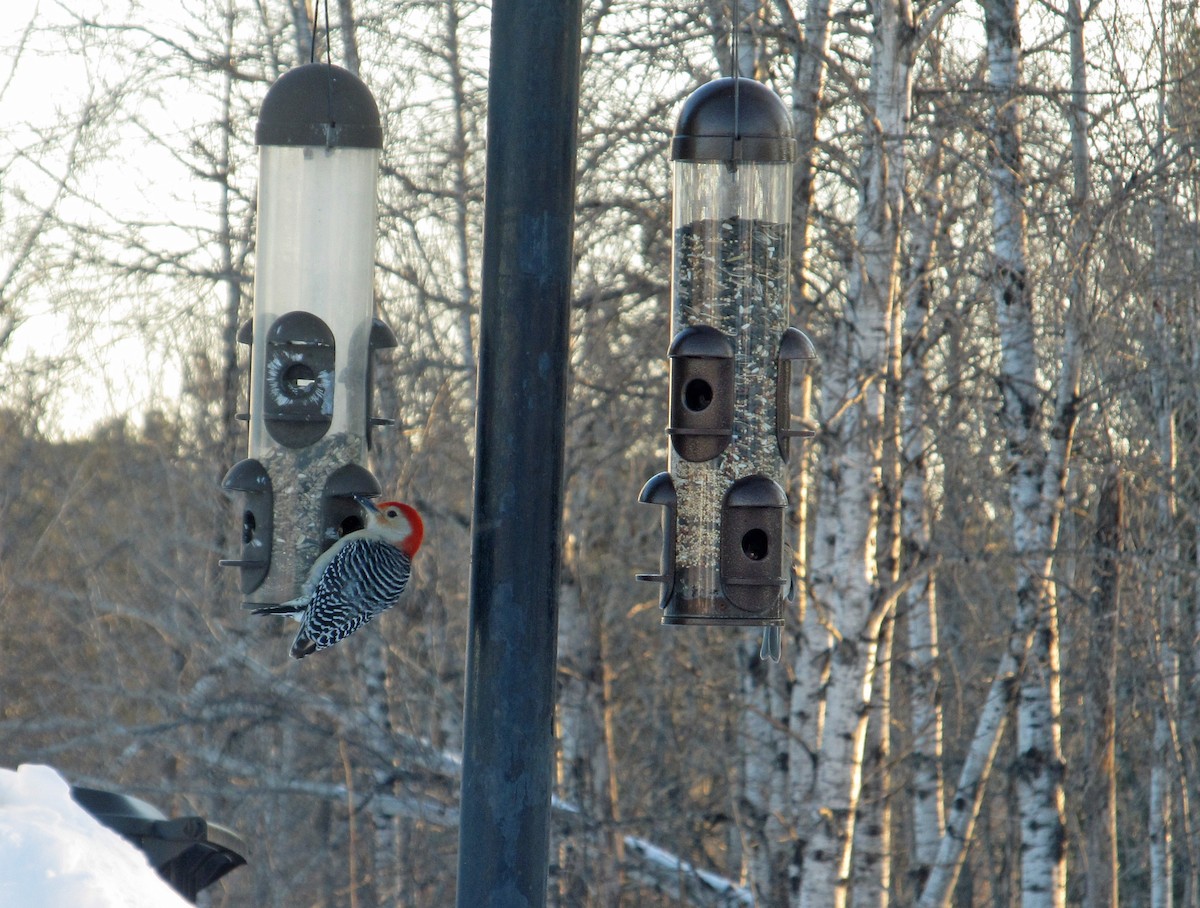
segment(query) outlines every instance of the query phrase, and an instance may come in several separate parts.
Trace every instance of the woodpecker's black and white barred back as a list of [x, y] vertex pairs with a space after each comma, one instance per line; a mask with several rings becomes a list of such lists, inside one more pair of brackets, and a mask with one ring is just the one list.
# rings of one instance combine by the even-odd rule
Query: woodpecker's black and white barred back
[[363, 529], [346, 535], [325, 552], [314, 565], [305, 589], [305, 597], [283, 605], [255, 610], [255, 614], [284, 614], [296, 618], [302, 624], [291, 649], [291, 656], [297, 659], [333, 645], [397, 603], [407, 586], [411, 575], [412, 559], [422, 542], [424, 530], [420, 515], [409, 505], [393, 501], [376, 505], [363, 498], [368, 523]]

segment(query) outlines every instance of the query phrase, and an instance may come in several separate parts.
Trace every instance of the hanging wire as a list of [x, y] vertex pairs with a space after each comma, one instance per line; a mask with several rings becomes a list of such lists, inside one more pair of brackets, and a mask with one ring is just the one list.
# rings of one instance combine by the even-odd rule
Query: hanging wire
[[[327, 147], [335, 143], [334, 116], [333, 109], [334, 81], [332, 65], [328, 0], [325, 0], [324, 9], [326, 57], [327, 68], [326, 89], [327, 115], [326, 138]], [[310, 64], [316, 62], [316, 48], [321, 4], [321, 0], [315, 0], [313, 14], [310, 51]]]
[[318, 0], [314, 6], [314, 12], [312, 25], [310, 31], [310, 63], [315, 62], [315, 54], [318, 24], [317, 17], [319, 12], [320, 2]]
[[[315, 55], [321, 4], [321, 0], [315, 0], [311, 33], [310, 58], [310, 63], [315, 62]], [[326, 52], [326, 64], [332, 65], [331, 57], [330, 38], [329, 7], [328, 0], [324, 2], [324, 16]]]
[[730, 66], [732, 71], [733, 85], [734, 116], [733, 145], [731, 152], [731, 158], [735, 158], [740, 138], [740, 126], [739, 109], [740, 103], [739, 78], [740, 74], [739, 41], [740, 22], [737, 15], [737, 8], [738, 0], [730, 0], [730, 23], [731, 27], [730, 56]]
[[737, 0], [730, 0], [729, 4], [730, 38], [730, 65], [731, 75], [735, 80], [739, 74], [739, 47], [737, 11]]

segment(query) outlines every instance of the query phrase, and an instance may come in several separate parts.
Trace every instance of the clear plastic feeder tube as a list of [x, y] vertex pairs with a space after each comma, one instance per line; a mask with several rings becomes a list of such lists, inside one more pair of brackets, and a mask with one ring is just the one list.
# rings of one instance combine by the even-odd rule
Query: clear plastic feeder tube
[[[283, 445], [270, 434], [267, 421], [253, 416], [265, 412], [268, 394], [291, 396], [315, 395], [330, 422], [326, 432], [360, 448], [353, 460], [360, 461], [365, 449], [367, 410], [366, 400], [370, 334], [375, 307], [373, 289], [377, 227], [376, 198], [379, 153], [378, 149], [300, 146], [262, 146], [260, 150], [259, 241], [256, 258], [254, 326], [252, 352], [250, 457], [268, 457]], [[269, 332], [283, 315], [300, 310], [318, 317], [333, 334], [335, 357], [331, 374], [313, 374], [301, 367], [289, 374], [286, 365], [271, 364], [280, 374], [268, 374]]]
[[711, 325], [729, 337], [734, 347], [734, 419], [731, 443], [713, 462], [691, 463], [671, 450], [669, 464], [679, 498], [676, 561], [683, 598], [720, 598], [719, 549], [722, 502], [732, 483], [740, 477], [757, 473], [783, 482], [783, 463], [775, 440], [777, 357], [779, 341], [788, 325], [791, 163], [742, 164], [732, 167], [724, 162], [675, 162], [672, 337], [690, 325]]

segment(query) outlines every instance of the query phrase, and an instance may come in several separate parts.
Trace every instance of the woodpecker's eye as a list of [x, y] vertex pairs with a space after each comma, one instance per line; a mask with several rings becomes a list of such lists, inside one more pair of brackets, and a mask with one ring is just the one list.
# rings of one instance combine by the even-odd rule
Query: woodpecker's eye
[[395, 508], [391, 508], [386, 511], [386, 516], [393, 519], [399, 516], [399, 511]]

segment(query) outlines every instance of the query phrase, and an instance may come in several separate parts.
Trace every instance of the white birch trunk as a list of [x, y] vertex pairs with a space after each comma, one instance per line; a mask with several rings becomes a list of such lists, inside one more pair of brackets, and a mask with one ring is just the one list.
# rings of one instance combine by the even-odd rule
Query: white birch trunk
[[1168, 775], [1162, 766], [1160, 740], [1165, 733], [1162, 727], [1165, 723], [1161, 716], [1155, 716], [1154, 745], [1155, 758], [1150, 775], [1148, 835], [1150, 879], [1150, 908], [1170, 908], [1173, 903], [1171, 842], [1170, 823], [1171, 806]]
[[353, 7], [353, 0], [338, 0], [339, 18], [341, 26], [343, 59], [341, 65], [355, 74], [359, 74], [361, 61], [357, 41], [357, 34], [355, 25], [356, 19]]
[[941, 835], [945, 827], [944, 788], [942, 759], [943, 747], [943, 727], [940, 683], [940, 663], [935, 586], [933, 577], [922, 577], [915, 581], [906, 596], [907, 622], [909, 653], [912, 736], [911, 740], [913, 849], [911, 865], [918, 891], [923, 887], [936, 858]]
[[[1079, 233], [1074, 234], [1073, 293], [1065, 318], [1063, 349], [1048, 451], [1041, 433], [1041, 394], [1033, 377], [1037, 374], [1032, 312], [1032, 295], [1027, 276], [1023, 173], [1019, 120], [1020, 38], [1016, 0], [989, 0], [985, 4], [990, 80], [993, 93], [993, 230], [996, 263], [993, 284], [1002, 344], [1001, 381], [1004, 394], [1003, 418], [1012, 470], [1010, 497], [1013, 514], [1013, 545], [1017, 560], [1017, 611], [1035, 614], [1035, 632], [1018, 700], [1017, 754], [1017, 787], [1021, 824], [1022, 906], [1056, 908], [1065, 904], [1066, 889], [1065, 806], [1063, 801], [1057, 615], [1051, 568], [1075, 422], [1081, 354], [1080, 322], [1086, 307], [1086, 260]], [[1088, 199], [1086, 125], [1077, 116], [1071, 120], [1076, 181], [1075, 196], [1077, 218], [1084, 218]]]
[[972, 837], [979, 810], [1006, 722], [1010, 703], [1015, 693], [1019, 667], [1029, 646], [1033, 623], [1031, 616], [1019, 614], [1012, 630], [982, 707], [947, 813], [945, 830], [919, 902], [919, 908], [950, 908], [955, 887], [965, 859], [966, 849]]
[[371, 772], [375, 793], [381, 796], [370, 801], [368, 809], [372, 830], [373, 879], [376, 899], [381, 903], [395, 904], [401, 897], [403, 879], [399, 858], [399, 831], [397, 814], [391, 808], [390, 796], [396, 795], [395, 769], [398, 763], [393, 756], [395, 749], [388, 690], [387, 647], [377, 626], [363, 635], [358, 653], [358, 669], [364, 683], [364, 709], [367, 727], [360, 729], [367, 744], [368, 751], [376, 757]]
[[762, 29], [765, 7], [761, 0], [710, 0], [705, 4], [712, 38], [713, 57], [720, 76], [731, 76], [735, 68], [739, 76], [761, 80], [765, 79], [764, 66], [765, 58], [762, 37]]
[[880, 626], [891, 605], [881, 590], [876, 560], [884, 425], [884, 389], [889, 361], [903, 168], [901, 149], [910, 105], [911, 67], [911, 18], [907, 3], [881, 0], [874, 7], [875, 28], [871, 72], [871, 117], [865, 125], [856, 244], [842, 323], [836, 328], [836, 347], [826, 360], [822, 401], [828, 412], [841, 408], [837, 418], [823, 425], [828, 439], [821, 453], [819, 498], [811, 576], [813, 601], [838, 638], [829, 657], [830, 674], [825, 697], [825, 721], [808, 815], [808, 832], [798, 904], [806, 908], [838, 908], [846, 904], [855, 820], [862, 780], [862, 762]]
[[[808, 830], [802, 819], [807, 815], [813, 792], [817, 754], [821, 744], [824, 713], [824, 691], [828, 676], [828, 657], [834, 641], [817, 607], [810, 601], [810, 572], [807, 560], [811, 525], [815, 523], [809, 509], [810, 476], [816, 452], [807, 444], [801, 450], [800, 478], [789, 491], [789, 499], [796, 503], [800, 528], [797, 546], [800, 621], [792, 640], [793, 677], [788, 714], [788, 790], [785, 804], [796, 823], [794, 844], [789, 848], [787, 873], [788, 903], [798, 904]], [[793, 298], [795, 307], [803, 313], [808, 310], [809, 213], [813, 195], [817, 139], [830, 39], [830, 0], [807, 0], [804, 22], [789, 22], [797, 50], [792, 92], [792, 120], [797, 143], [792, 234]], [[802, 391], [803, 403], [809, 404], [807, 388]], [[790, 15], [791, 5], [784, 4], [784, 13]]]
[[906, 275], [902, 380], [903, 384], [902, 435], [903, 478], [901, 507], [903, 544], [909, 570], [916, 573], [904, 596], [908, 650], [906, 662], [910, 692], [913, 844], [910, 867], [918, 892], [924, 886], [935, 859], [944, 824], [942, 752], [942, 720], [936, 587], [933, 573], [922, 570], [932, 557], [928, 494], [929, 482], [929, 456], [934, 444], [934, 416], [926, 368], [932, 291], [930, 269], [941, 219], [941, 179], [942, 157], [940, 141], [935, 139], [921, 196], [921, 207], [913, 207], [909, 225], [911, 256]]
[[892, 652], [895, 622], [890, 612], [881, 624], [876, 661], [875, 682], [867, 727], [867, 739], [864, 757], [864, 777], [853, 845], [851, 894], [854, 908], [887, 908], [891, 901], [892, 883], [892, 821], [890, 801]]
[[[830, 44], [830, 0], [807, 0], [804, 23], [793, 20], [789, 23], [797, 50], [792, 89], [792, 118], [797, 147], [797, 158], [794, 174], [795, 187], [793, 212], [792, 251], [793, 274], [797, 275], [795, 301], [800, 304], [808, 300], [807, 284], [810, 222], [809, 212], [812, 204], [818, 131], [827, 70], [827, 56]], [[782, 4], [785, 15], [791, 13], [791, 4]]]
[[[886, 908], [890, 902], [892, 879], [891, 751], [894, 615], [889, 610], [880, 626], [872, 700], [867, 709], [867, 738], [864, 756], [864, 779], [856, 821], [851, 874], [851, 891], [854, 908]], [[893, 600], [900, 581], [902, 550], [903, 445], [901, 428], [903, 408], [901, 370], [904, 309], [893, 296], [890, 314], [883, 457], [883, 490], [888, 498], [882, 503], [878, 568], [882, 595]], [[903, 187], [889, 187], [888, 198], [903, 197]]]
[[743, 700], [746, 707], [742, 715], [739, 742], [741, 749], [742, 789], [739, 822], [742, 834], [742, 877], [760, 905], [784, 905], [787, 898], [787, 865], [790, 857], [789, 834], [782, 815], [787, 803], [787, 764], [789, 745], [788, 736], [779, 729], [786, 721], [789, 702], [786, 674], [775, 664], [760, 658], [760, 643], [756, 635], [738, 648], [743, 687]]
[[576, 584], [564, 583], [559, 588], [558, 654], [559, 660], [555, 715], [559, 750], [556, 770], [557, 794], [564, 802], [576, 805], [585, 819], [581, 829], [554, 830], [552, 842], [557, 855], [549, 886], [558, 905], [584, 904], [587, 892], [587, 845], [584, 841], [591, 804], [587, 783], [593, 768], [587, 762], [594, 756], [590, 747], [588, 725], [589, 696], [585, 674], [587, 642], [586, 620], [583, 614], [579, 588]]
[[788, 869], [789, 904], [798, 905], [803, 869], [803, 859], [808, 847], [809, 824], [804, 820], [813, 801], [817, 762], [823, 739], [825, 704], [824, 694], [829, 676], [829, 656], [833, 647], [833, 638], [816, 604], [812, 601], [802, 615], [800, 628], [795, 640], [795, 676], [792, 687], [789, 711], [789, 813], [795, 819], [797, 839]]
[[1047, 601], [1027, 662], [1018, 701], [1017, 738], [1018, 760], [1016, 765], [1018, 802], [1021, 816], [1022, 905], [1033, 908], [1060, 908], [1065, 905], [1065, 804], [1063, 795], [1060, 726], [1058, 638], [1052, 602]]
[[[1200, 823], [1193, 821], [1188, 836], [1188, 883], [1190, 890], [1188, 905], [1200, 904]], [[1194, 740], [1200, 719], [1200, 707], [1193, 698], [1188, 698], [1187, 709], [1180, 714], [1180, 734]], [[1193, 641], [1200, 641], [1200, 585], [1192, 590], [1190, 606], [1192, 616], [1191, 627]], [[1191, 351], [1190, 375], [1200, 375], [1200, 344], [1194, 344]], [[1196, 778], [1191, 778], [1183, 790], [1193, 805], [1200, 801]], [[1197, 334], [1195, 327], [1200, 321], [1197, 317], [1197, 301], [1191, 300], [1187, 309], [1193, 336]], [[1200, 663], [1200, 652], [1194, 642], [1188, 653], [1192, 669]], [[1200, 403], [1200, 388], [1192, 382], [1191, 391], [1193, 401]], [[1193, 556], [1200, 564], [1200, 539], [1196, 539], [1193, 550]], [[1181, 616], [1181, 632], [1185, 631]], [[1181, 609], [1188, 607], [1181, 601]]]
[[615, 829], [615, 800], [611, 791], [612, 778], [610, 762], [611, 743], [607, 738], [604, 671], [599, 626], [604, 608], [586, 608], [578, 584], [562, 585], [558, 643], [559, 660], [557, 706], [556, 711], [560, 749], [557, 771], [560, 799], [575, 806], [582, 822], [570, 830], [554, 830], [558, 853], [557, 897], [564, 907], [589, 904], [604, 908], [614, 908], [620, 902], [622, 842]]
[[313, 32], [312, 21], [306, 0], [289, 0], [288, 4], [292, 17], [296, 43], [295, 49], [296, 53], [295, 64], [309, 63], [310, 55], [320, 59], [324, 52], [324, 46], [318, 37], [317, 44], [313, 44]]
[[[815, 720], [822, 725], [809, 797], [799, 818], [804, 849], [799, 905], [831, 906], [844, 904], [847, 870], [841, 859], [848, 850], [861, 775], [864, 704], [869, 701], [879, 617], [872, 624], [870, 607], [876, 593], [875, 542], [879, 478], [879, 426], [864, 401], [844, 408], [838, 423], [825, 423], [826, 442], [819, 456], [819, 492], [810, 575], [810, 617], [804, 626], [815, 631], [802, 641], [818, 648], [798, 652], [799, 672], [807, 672], [809, 682], [824, 672], [823, 699], [806, 704], [810, 729]], [[823, 355], [823, 399], [832, 409], [853, 397], [854, 362], [861, 359], [851, 348], [852, 328], [845, 322], [837, 328], [836, 348]], [[883, 362], [878, 363], [873, 385], [878, 386]], [[870, 336], [865, 325], [857, 336]]]
[[[1063, 347], [1048, 451], [1042, 434], [1042, 392], [1037, 386], [1031, 291], [1027, 279], [1024, 201], [1019, 124], [1020, 43], [1016, 0], [984, 0], [990, 87], [994, 99], [992, 119], [994, 157], [991, 170], [995, 264], [992, 285], [1001, 335], [1002, 420], [1008, 444], [1013, 547], [1017, 558], [1016, 611], [1008, 643], [989, 692], [953, 798], [938, 857], [919, 904], [948, 907], [1003, 727], [1018, 668], [1029, 650], [1025, 682], [1020, 689], [1018, 757], [1022, 839], [1022, 906], [1057, 906], [1065, 903], [1065, 830], [1059, 721], [1057, 630], [1054, 596], [1050, 575], [1075, 425], [1082, 343], [1082, 323], [1086, 316], [1086, 258], [1078, 245], [1074, 274], [1079, 283], [1065, 318]], [[1076, 131], [1084, 120], [1073, 121], [1077, 203], [1087, 208], [1086, 133]]]
[[[1023, 175], [1019, 126], [1020, 46], [1016, 0], [989, 0], [985, 4], [990, 81], [994, 98], [992, 186], [995, 269], [992, 280], [1002, 344], [1001, 382], [1004, 398], [1002, 418], [1007, 438], [1011, 473], [1012, 541], [1017, 560], [1017, 610], [1035, 615], [1037, 641], [1052, 633], [1045, 609], [1048, 567], [1042, 517], [1042, 483], [1046, 460], [1041, 434], [1041, 391], [1036, 385], [1037, 365], [1034, 343], [1032, 297], [1027, 276]], [[1022, 906], [1044, 908], [1061, 904], [1064, 889], [1060, 873], [1063, 850], [1057, 806], [1053, 801], [1053, 714], [1049, 699], [1050, 675], [1048, 643], [1031, 648], [1018, 699], [1016, 781], [1021, 828], [1021, 868]]]
[[731, 35], [736, 37], [737, 58], [736, 63], [738, 74], [760, 80], [764, 78], [764, 52], [761, 34], [762, 26], [763, 4], [758, 0], [735, 0], [732, 4], [737, 20], [734, 24]]

